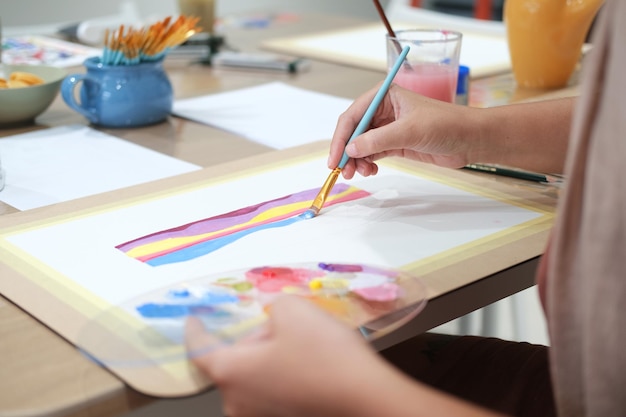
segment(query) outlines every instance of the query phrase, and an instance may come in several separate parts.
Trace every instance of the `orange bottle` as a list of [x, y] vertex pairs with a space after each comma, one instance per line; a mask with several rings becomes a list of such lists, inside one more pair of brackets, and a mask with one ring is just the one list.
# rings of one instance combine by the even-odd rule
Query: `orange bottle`
[[505, 0], [504, 9], [504, 16], [513, 72], [518, 86], [528, 88], [558, 88], [566, 85], [578, 62], [583, 44], [592, 22], [603, 2], [602, 0]]

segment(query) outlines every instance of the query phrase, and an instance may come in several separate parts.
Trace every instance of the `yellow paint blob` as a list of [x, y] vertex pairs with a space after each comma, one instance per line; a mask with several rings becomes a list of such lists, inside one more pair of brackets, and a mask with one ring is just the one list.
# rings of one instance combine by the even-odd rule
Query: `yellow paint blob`
[[330, 289], [339, 290], [343, 290], [348, 289], [349, 283], [348, 279], [341, 278], [337, 278], [325, 277], [323, 278], [315, 278], [309, 282], [309, 288], [313, 290]]
[[318, 290], [322, 288], [323, 287], [322, 283], [320, 279], [314, 279], [309, 282], [309, 288], [313, 290]]

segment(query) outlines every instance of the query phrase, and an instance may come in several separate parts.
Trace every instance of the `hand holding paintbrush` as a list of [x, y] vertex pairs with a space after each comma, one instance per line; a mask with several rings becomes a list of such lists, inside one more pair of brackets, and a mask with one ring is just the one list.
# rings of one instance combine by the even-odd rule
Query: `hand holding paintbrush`
[[195, 25], [199, 22], [199, 17], [188, 17], [180, 15], [173, 23], [170, 16], [161, 21], [157, 22], [146, 28], [136, 29], [122, 25], [115, 31], [111, 33], [107, 30], [105, 34], [102, 63], [109, 65], [130, 65], [162, 59], [170, 49], [183, 43], [191, 36], [201, 31], [201, 28]]
[[[401, 52], [393, 66], [389, 71], [386, 77], [348, 141], [347, 140], [346, 145], [356, 137], [362, 134], [369, 126], [373, 117], [389, 88], [394, 78], [404, 61], [409, 51], [410, 47], [406, 45]], [[310, 208], [304, 212], [301, 216], [305, 218], [311, 218], [316, 216], [323, 206], [341, 171], [349, 160], [348, 155], [344, 152], [341, 159], [337, 167], [332, 170], [312, 204]]]

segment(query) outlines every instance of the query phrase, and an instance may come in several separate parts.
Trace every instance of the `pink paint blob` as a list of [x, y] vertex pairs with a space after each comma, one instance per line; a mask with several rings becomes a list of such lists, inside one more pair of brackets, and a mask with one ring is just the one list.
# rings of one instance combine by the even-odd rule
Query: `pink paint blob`
[[411, 68], [402, 67], [394, 79], [394, 83], [400, 86], [428, 97], [447, 102], [453, 102], [455, 98], [458, 75], [451, 66], [432, 64], [411, 64]]
[[373, 301], [384, 302], [393, 301], [399, 298], [400, 294], [400, 287], [393, 283], [385, 283], [378, 286], [358, 288], [351, 290], [357, 294], [364, 299], [369, 301]]

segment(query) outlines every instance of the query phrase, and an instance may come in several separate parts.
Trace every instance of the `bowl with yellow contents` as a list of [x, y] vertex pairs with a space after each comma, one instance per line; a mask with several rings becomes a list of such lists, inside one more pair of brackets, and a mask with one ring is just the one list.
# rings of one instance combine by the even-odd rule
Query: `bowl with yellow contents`
[[42, 65], [14, 65], [0, 64], [0, 126], [24, 124], [33, 122], [35, 118], [47, 109], [59, 93], [60, 85], [67, 72], [60, 68]]

